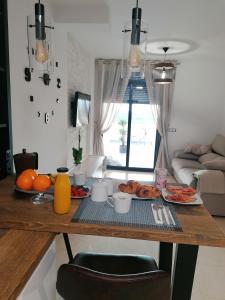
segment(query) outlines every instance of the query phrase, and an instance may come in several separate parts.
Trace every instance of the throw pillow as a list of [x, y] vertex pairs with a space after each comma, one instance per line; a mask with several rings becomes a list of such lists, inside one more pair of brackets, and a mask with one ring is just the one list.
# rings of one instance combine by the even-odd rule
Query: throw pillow
[[176, 151], [175, 152], [175, 157], [178, 158], [184, 159], [195, 160], [197, 161], [199, 158], [200, 157], [196, 155], [191, 153], [186, 153], [182, 150], [178, 150]]
[[212, 153], [208, 153], [200, 156], [198, 160], [199, 160], [200, 163], [204, 163], [208, 161], [210, 161], [215, 159], [219, 160], [217, 159], [223, 159], [223, 157], [215, 153], [211, 152]]
[[207, 153], [210, 152], [211, 148], [211, 146], [209, 145], [193, 144], [189, 144], [185, 147], [184, 152], [187, 153], [192, 153], [196, 155], [200, 155], [199, 156]]
[[212, 147], [213, 151], [223, 156], [225, 156], [225, 136], [221, 135], [216, 135], [216, 136], [212, 143]]
[[225, 171], [225, 159], [219, 159], [221, 160], [213, 159], [215, 160], [208, 161], [203, 163], [203, 164], [207, 169], [212, 170], [218, 170]]

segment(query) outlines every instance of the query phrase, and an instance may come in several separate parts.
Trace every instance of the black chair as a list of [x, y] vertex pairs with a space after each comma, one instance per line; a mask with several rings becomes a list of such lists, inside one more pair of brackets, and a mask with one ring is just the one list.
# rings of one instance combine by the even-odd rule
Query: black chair
[[60, 265], [58, 272], [56, 287], [59, 294], [66, 300], [139, 300], [170, 300], [170, 275], [162, 270], [159, 270], [155, 261], [152, 257], [141, 256], [123, 255], [93, 254], [89, 253], [81, 253], [76, 255], [72, 263]]

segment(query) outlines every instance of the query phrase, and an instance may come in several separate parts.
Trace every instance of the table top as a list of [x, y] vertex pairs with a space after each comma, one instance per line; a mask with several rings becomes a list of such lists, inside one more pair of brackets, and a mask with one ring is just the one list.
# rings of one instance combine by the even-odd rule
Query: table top
[[63, 215], [54, 214], [53, 210], [52, 203], [48, 203], [40, 205], [35, 205], [30, 201], [31, 195], [28, 195], [14, 191], [14, 178], [8, 177], [0, 183], [0, 228], [10, 228], [37, 231], [44, 231], [57, 233], [60, 232], [82, 234], [89, 235], [106, 236], [126, 238], [167, 242], [185, 244], [200, 245], [220, 247], [225, 247], [225, 234], [219, 227], [203, 205], [197, 206], [184, 206], [174, 205], [177, 217], [182, 227], [183, 232], [167, 231], [153, 229], [135, 228], [120, 226], [100, 225], [80, 223], [72, 223], [71, 220], [73, 215], [79, 207], [79, 200], [72, 200], [72, 204], [70, 213]]
[[30, 276], [31, 275], [43, 256], [51, 243], [54, 240], [55, 234], [46, 232], [37, 232], [18, 230], [0, 230], [0, 272], [1, 276], [0, 285], [0, 299], [8, 300], [12, 299], [16, 299], [19, 294], [22, 290]]

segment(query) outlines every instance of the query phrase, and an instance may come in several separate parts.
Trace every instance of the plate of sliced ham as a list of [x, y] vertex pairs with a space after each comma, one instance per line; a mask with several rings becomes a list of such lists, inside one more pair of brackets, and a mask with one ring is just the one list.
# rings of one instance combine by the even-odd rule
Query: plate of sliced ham
[[194, 193], [190, 194], [172, 192], [168, 192], [168, 190], [167, 189], [163, 189], [162, 192], [163, 199], [167, 202], [175, 204], [186, 205], [199, 205], [203, 204], [203, 202], [199, 194], [198, 193], [192, 194]]
[[192, 196], [196, 194], [197, 193], [196, 189], [195, 189], [192, 187], [185, 187], [177, 185], [167, 185], [166, 189], [168, 193], [184, 195], [188, 196]]

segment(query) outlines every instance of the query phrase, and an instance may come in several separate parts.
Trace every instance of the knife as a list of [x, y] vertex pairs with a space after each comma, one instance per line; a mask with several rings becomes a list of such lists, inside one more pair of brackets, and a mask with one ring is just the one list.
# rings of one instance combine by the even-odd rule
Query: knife
[[172, 225], [176, 226], [176, 224], [173, 217], [171, 212], [168, 206], [166, 206], [166, 209], [170, 218], [172, 222]]
[[170, 225], [170, 221], [168, 216], [167, 211], [164, 205], [162, 205], [162, 210], [167, 224]]

